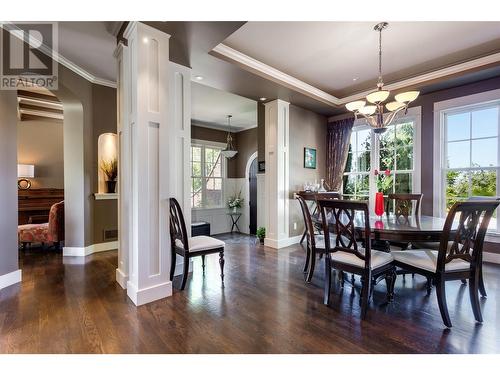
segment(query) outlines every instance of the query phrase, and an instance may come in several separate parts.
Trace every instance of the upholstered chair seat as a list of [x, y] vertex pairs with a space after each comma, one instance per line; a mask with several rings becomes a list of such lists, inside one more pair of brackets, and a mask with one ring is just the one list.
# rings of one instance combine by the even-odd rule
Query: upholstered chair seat
[[64, 201], [52, 205], [49, 214], [49, 219], [48, 223], [18, 225], [18, 241], [24, 245], [28, 243], [54, 243], [58, 248], [63, 240], [64, 242]]
[[[224, 242], [215, 238], [202, 235], [198, 236], [192, 237], [188, 239], [188, 246], [189, 252], [193, 252], [224, 248], [225, 246]], [[176, 246], [183, 247], [182, 241], [180, 239], [176, 239]]]
[[[400, 263], [421, 269], [431, 272], [436, 272], [437, 268], [438, 251], [427, 249], [420, 249], [416, 250], [396, 251], [392, 252], [394, 259]], [[470, 263], [460, 259], [454, 259], [445, 264], [445, 272], [469, 270], [470, 266]]]
[[[358, 267], [363, 268], [365, 264], [365, 260], [362, 259], [353, 254], [344, 252], [331, 252], [331, 258], [333, 262], [338, 262]], [[372, 270], [386, 265], [391, 263], [394, 259], [391, 253], [375, 250], [371, 250], [371, 259], [370, 266]], [[360, 248], [359, 251], [360, 253], [364, 254], [364, 249]]]

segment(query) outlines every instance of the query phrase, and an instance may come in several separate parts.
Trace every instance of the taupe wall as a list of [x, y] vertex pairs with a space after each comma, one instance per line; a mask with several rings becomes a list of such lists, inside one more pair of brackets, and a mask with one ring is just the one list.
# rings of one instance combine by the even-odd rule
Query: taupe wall
[[[326, 156], [326, 141], [327, 121], [326, 117], [290, 104], [289, 134], [290, 152], [289, 161], [290, 165], [289, 178], [290, 199], [289, 212], [289, 236], [291, 237], [299, 235], [303, 233], [304, 227], [302, 215], [299, 204], [293, 197], [294, 192], [303, 189], [304, 182], [317, 180], [319, 184], [321, 178], [325, 178], [326, 170], [325, 166]], [[312, 169], [304, 168], [304, 147], [315, 148], [317, 151], [317, 169]], [[296, 229], [294, 229], [294, 223], [296, 223]]]
[[17, 160], [17, 96], [15, 91], [0, 90], [0, 182], [0, 205], [1, 209], [0, 220], [0, 276], [18, 270], [17, 236]]
[[32, 181], [32, 188], [53, 188], [64, 189], [64, 165], [63, 142], [63, 122], [59, 120], [43, 119], [32, 119], [34, 120], [18, 121], [17, 130], [17, 156], [19, 164], [35, 164], [35, 177]]
[[238, 178], [245, 178], [246, 166], [248, 161], [252, 154], [257, 153], [258, 145], [258, 128], [254, 128], [236, 133], [236, 149], [238, 150], [238, 154], [230, 161], [235, 164], [234, 171], [234, 175], [231, 177]]
[[[228, 160], [227, 167], [227, 178], [244, 178], [245, 174], [246, 164], [250, 156], [257, 151], [257, 128], [253, 128], [233, 134], [233, 143], [239, 153], [232, 159]], [[204, 140], [214, 142], [226, 143], [227, 139], [227, 132], [219, 130], [192, 125], [191, 129], [192, 139], [199, 140]]]

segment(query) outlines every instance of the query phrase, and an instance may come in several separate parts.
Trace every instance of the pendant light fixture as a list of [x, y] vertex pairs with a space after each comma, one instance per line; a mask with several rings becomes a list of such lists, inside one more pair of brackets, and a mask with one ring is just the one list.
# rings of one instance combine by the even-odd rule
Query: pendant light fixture
[[[379, 33], [379, 58], [377, 90], [366, 96], [366, 100], [359, 100], [352, 102], [346, 104], [346, 108], [350, 111], [354, 112], [356, 119], [360, 116], [364, 117], [369, 125], [373, 128], [374, 132], [379, 133], [386, 131], [386, 127], [391, 124], [396, 117], [403, 109], [406, 113], [409, 103], [415, 100], [419, 96], [419, 91], [409, 91], [395, 95], [395, 100], [385, 104], [386, 111], [386, 116], [384, 116], [384, 103], [388, 98], [390, 94], [389, 90], [384, 90], [384, 83], [382, 77], [382, 31], [388, 27], [388, 22], [382, 22], [374, 26], [374, 30]], [[373, 103], [366, 106], [366, 102]]]
[[238, 151], [236, 151], [233, 145], [233, 142], [231, 132], [231, 121], [232, 115], [227, 115], [229, 131], [228, 129], [228, 131], [226, 148], [225, 149], [221, 151], [222, 155], [229, 159], [233, 157], [237, 154]]

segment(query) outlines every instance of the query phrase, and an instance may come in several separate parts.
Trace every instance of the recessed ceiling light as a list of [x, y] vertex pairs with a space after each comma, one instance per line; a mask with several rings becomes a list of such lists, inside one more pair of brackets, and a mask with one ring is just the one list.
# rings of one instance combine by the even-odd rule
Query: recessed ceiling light
[[143, 43], [147, 44], [149, 41], [150, 40], [146, 37], [145, 37], [141, 40], [143, 40]]
[[355, 77], [352, 79], [354, 82], [358, 80], [358, 77]]
[[202, 76], [198, 75], [194, 77], [196, 78], [195, 79], [199, 81], [203, 80], [205, 78]]
[[264, 101], [268, 99], [264, 97], [260, 97], [259, 99], [260, 101]]

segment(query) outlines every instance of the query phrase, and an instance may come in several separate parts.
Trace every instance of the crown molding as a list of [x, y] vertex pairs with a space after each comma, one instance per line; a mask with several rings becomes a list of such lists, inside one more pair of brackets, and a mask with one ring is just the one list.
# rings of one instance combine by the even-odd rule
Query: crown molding
[[[191, 120], [191, 125], [193, 126], [211, 129], [214, 130], [220, 130], [218, 131], [228, 132], [229, 130], [228, 126], [215, 123], [209, 123], [201, 121], [194, 119]], [[232, 125], [231, 128], [231, 133], [235, 134], [238, 133], [248, 130], [252, 129], [257, 128], [257, 124], [242, 128], [237, 128]]]
[[[362, 99], [375, 90], [369, 90], [353, 94], [345, 97], [339, 98], [332, 95], [268, 65], [221, 43], [210, 52], [214, 55], [239, 66], [246, 70], [268, 79], [327, 104], [337, 107], [342, 106], [352, 101]], [[498, 64], [500, 61], [500, 52], [474, 59], [422, 74], [390, 84], [384, 85], [384, 89], [392, 91], [414, 86], [415, 87], [424, 83], [470, 70], [476, 69], [493, 64]]]
[[259, 61], [232, 48], [221, 43], [212, 50], [212, 53], [224, 59], [234, 63], [263, 77], [285, 86], [293, 90], [300, 92], [324, 103], [335, 106], [339, 104], [339, 99], [317, 88], [283, 72]]
[[[42, 44], [39, 50], [59, 63], [93, 84], [96, 84], [113, 88], [116, 88], [117, 86], [116, 82], [102, 78], [96, 76], [86, 70], [77, 64], [68, 59], [61, 55], [58, 51], [54, 51], [49, 47], [41, 41], [34, 37], [29, 41], [33, 41], [29, 44], [32, 46], [37, 42], [37, 44]], [[2, 28], [8, 31], [13, 30], [20, 30], [14, 23], [10, 22], [2, 22], [0, 25]], [[17, 37], [19, 35], [13, 34]]]

